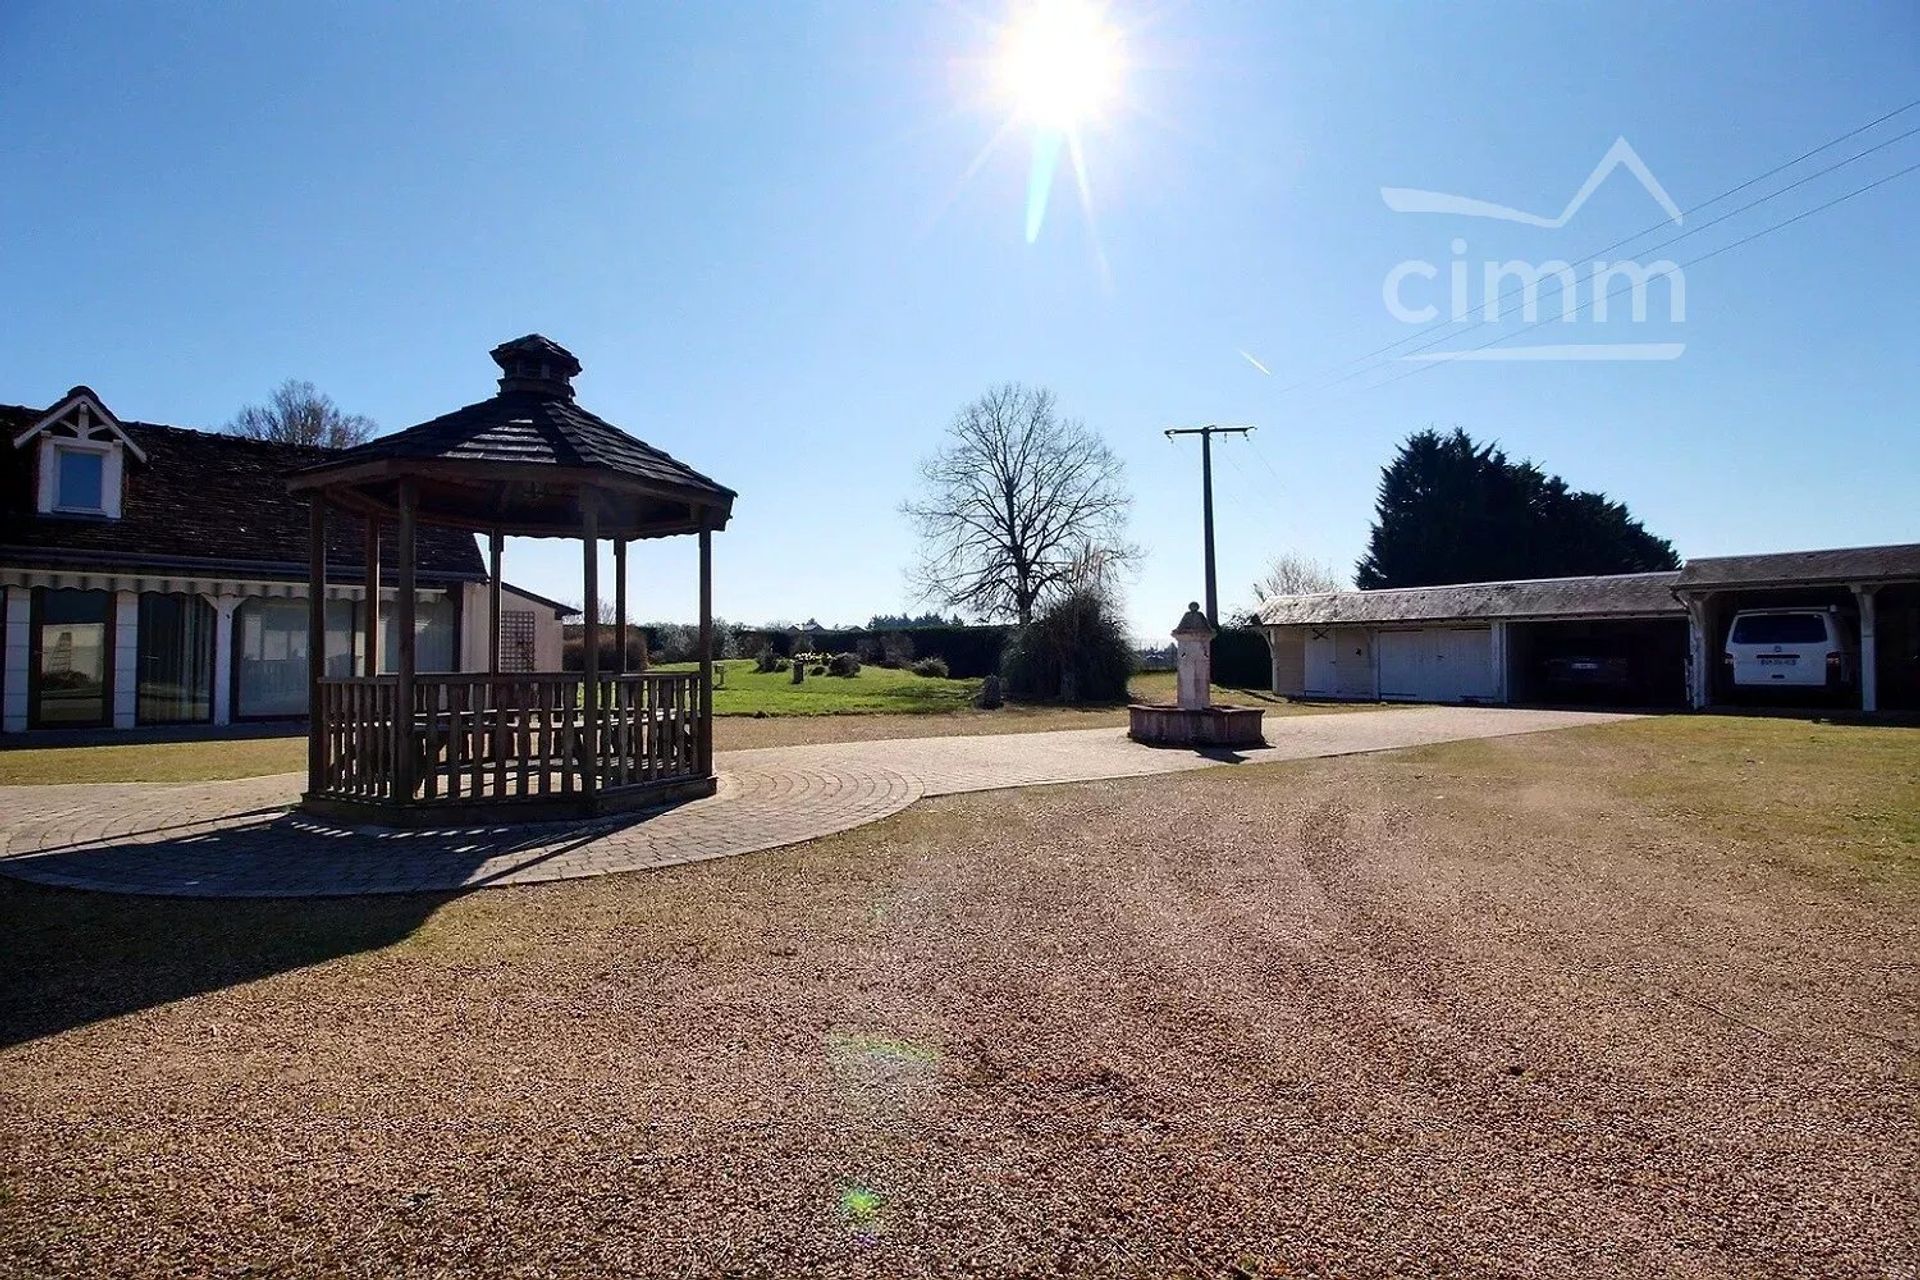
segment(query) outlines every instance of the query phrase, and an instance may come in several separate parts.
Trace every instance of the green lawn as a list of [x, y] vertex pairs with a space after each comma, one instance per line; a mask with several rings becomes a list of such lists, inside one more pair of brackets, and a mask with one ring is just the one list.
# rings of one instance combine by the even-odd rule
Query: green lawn
[[[886, 713], [934, 713], [961, 710], [971, 706], [980, 681], [919, 677], [905, 670], [866, 665], [853, 677], [808, 674], [802, 684], [793, 684], [791, 672], [756, 673], [751, 659], [735, 659], [715, 663], [724, 673], [724, 683], [714, 691], [714, 713], [718, 716], [752, 715], [787, 716]], [[692, 664], [678, 664], [662, 670], [692, 670]]]
[[[905, 670], [866, 665], [853, 678], [809, 674], [801, 685], [792, 684], [791, 672], [756, 673], [751, 659], [735, 659], [715, 663], [724, 670], [724, 686], [715, 690], [714, 707], [716, 716], [804, 716], [842, 714], [943, 713], [971, 708], [982, 681], [975, 679], [942, 679], [917, 676]], [[1175, 677], [1171, 671], [1135, 675], [1129, 691], [1135, 700], [1171, 702], [1175, 696]], [[1283, 701], [1264, 691], [1213, 687], [1217, 701], [1275, 703]], [[661, 670], [693, 670], [693, 664], [674, 664]]]

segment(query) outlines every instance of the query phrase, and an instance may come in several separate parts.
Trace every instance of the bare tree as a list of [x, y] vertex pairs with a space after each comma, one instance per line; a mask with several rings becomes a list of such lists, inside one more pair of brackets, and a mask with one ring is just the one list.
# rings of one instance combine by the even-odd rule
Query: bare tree
[[948, 446], [921, 462], [922, 495], [902, 505], [921, 537], [921, 559], [908, 575], [922, 599], [982, 617], [1011, 617], [1026, 626], [1040, 603], [1063, 591], [1093, 583], [1109, 586], [1138, 559], [1139, 550], [1123, 540], [1131, 500], [1124, 487], [1122, 463], [1084, 423], [1058, 417], [1052, 391], [1009, 384], [992, 390], [961, 410], [948, 429]]
[[1252, 584], [1252, 606], [1237, 617], [1242, 625], [1256, 621], [1260, 604], [1269, 598], [1277, 596], [1325, 593], [1346, 590], [1347, 585], [1331, 566], [1294, 552], [1287, 552], [1274, 557], [1263, 575]]
[[341, 449], [367, 440], [378, 430], [377, 423], [367, 416], [343, 412], [330, 397], [321, 392], [309, 381], [289, 379], [274, 390], [265, 405], [248, 404], [226, 425], [226, 432], [255, 439]]

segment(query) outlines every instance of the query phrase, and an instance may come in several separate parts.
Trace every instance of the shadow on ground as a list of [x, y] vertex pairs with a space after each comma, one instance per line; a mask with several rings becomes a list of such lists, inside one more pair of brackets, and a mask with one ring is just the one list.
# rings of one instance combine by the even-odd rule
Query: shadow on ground
[[187, 900], [127, 897], [49, 888], [0, 879], [0, 933], [9, 949], [8, 980], [0, 988], [0, 1046], [9, 1046], [218, 989], [246, 983], [356, 953], [377, 950], [405, 938], [458, 893], [396, 895], [330, 900]]
[[[445, 904], [505, 877], [537, 869], [629, 823], [657, 816], [666, 809], [584, 824], [528, 824], [415, 831], [344, 828], [276, 808], [240, 815], [245, 821], [224, 830], [149, 828], [122, 839], [52, 847], [10, 862], [0, 882], [0, 934], [8, 949], [7, 981], [0, 985], [0, 1048], [180, 999], [388, 946], [405, 939]], [[101, 878], [130, 886], [125, 894], [14, 879]], [[286, 897], [289, 874], [310, 880], [309, 896]]]

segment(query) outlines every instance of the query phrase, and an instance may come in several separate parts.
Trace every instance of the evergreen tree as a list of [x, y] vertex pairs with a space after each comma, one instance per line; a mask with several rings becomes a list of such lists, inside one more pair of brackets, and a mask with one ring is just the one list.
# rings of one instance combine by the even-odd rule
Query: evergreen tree
[[1598, 493], [1572, 490], [1560, 477], [1547, 475], [1531, 462], [1512, 462], [1494, 445], [1478, 445], [1460, 428], [1445, 435], [1431, 428], [1411, 436], [1382, 474], [1368, 551], [1356, 567], [1355, 584], [1364, 589], [1676, 569], [1680, 562], [1670, 542], [1648, 532], [1622, 505]]

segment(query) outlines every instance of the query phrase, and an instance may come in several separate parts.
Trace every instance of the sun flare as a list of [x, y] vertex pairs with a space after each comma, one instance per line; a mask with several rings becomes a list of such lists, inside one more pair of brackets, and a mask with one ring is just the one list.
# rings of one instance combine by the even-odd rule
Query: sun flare
[[1016, 111], [1036, 127], [1070, 135], [1085, 124], [1099, 120], [1116, 101], [1126, 66], [1120, 33], [1107, 19], [1104, 7], [1091, 0], [1031, 0], [1005, 29], [996, 64], [998, 85]]

